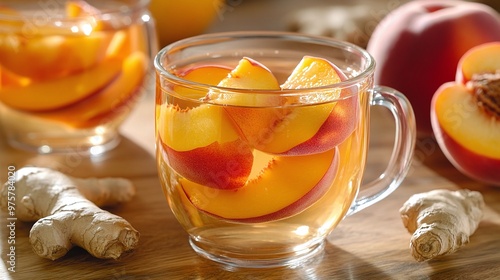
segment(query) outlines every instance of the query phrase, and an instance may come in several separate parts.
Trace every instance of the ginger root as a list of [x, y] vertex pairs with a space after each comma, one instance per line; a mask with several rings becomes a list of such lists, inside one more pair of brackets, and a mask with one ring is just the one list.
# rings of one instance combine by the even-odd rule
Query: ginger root
[[410, 242], [411, 253], [417, 261], [425, 261], [443, 255], [450, 254], [456, 251], [463, 245], [469, 242], [469, 237], [474, 233], [478, 226], [483, 214], [484, 202], [482, 195], [478, 191], [463, 190], [453, 191], [441, 189], [413, 195], [404, 204], [400, 210], [401, 217], [404, 225], [412, 235]]
[[[130, 181], [120, 178], [105, 178], [101, 179], [93, 178], [83, 179], [70, 177], [53, 169], [33, 167], [25, 167], [16, 171], [14, 182], [7, 182], [1, 192], [0, 207], [6, 211], [8, 192], [15, 188], [15, 215], [18, 220], [28, 222], [36, 221], [30, 232], [29, 239], [35, 253], [42, 257], [54, 260], [63, 256], [75, 245], [83, 248], [97, 258], [108, 258], [117, 259], [124, 252], [134, 249], [138, 245], [139, 234], [126, 220], [105, 210], [100, 209], [99, 206], [107, 206], [130, 200], [135, 194], [135, 189]], [[11, 186], [9, 191], [7, 185]], [[8, 195], [12, 197], [12, 192]]]

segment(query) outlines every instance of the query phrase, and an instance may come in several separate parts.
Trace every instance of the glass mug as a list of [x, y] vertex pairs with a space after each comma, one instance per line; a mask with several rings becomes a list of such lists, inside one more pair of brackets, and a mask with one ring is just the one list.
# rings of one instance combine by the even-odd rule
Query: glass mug
[[[322, 251], [326, 237], [342, 219], [385, 198], [401, 184], [409, 168], [415, 143], [415, 121], [411, 106], [402, 94], [390, 88], [373, 86], [374, 60], [366, 51], [354, 45], [328, 38], [278, 32], [235, 32], [203, 35], [182, 40], [165, 47], [157, 55], [154, 62], [156, 70], [156, 158], [161, 184], [172, 212], [189, 235], [190, 244], [197, 253], [209, 259], [232, 266], [253, 267], [293, 266]], [[339, 67], [348, 79], [325, 87], [288, 90], [255, 90], [228, 88], [202, 82], [217, 74], [220, 64], [233, 69], [242, 57], [249, 57], [268, 67], [282, 83], [304, 56], [323, 57]], [[396, 125], [395, 146], [387, 168], [379, 178], [371, 182], [361, 184], [368, 148], [369, 136], [370, 106], [382, 105], [392, 112]], [[289, 149], [291, 143], [304, 133], [304, 128], [324, 117], [321, 106], [330, 106], [327, 112], [328, 118], [317, 132], [321, 137], [312, 136]], [[283, 106], [237, 105], [224, 103], [237, 95], [242, 100], [255, 100], [259, 98], [272, 98]], [[186, 77], [201, 67], [209, 70], [195, 79]], [[209, 92], [224, 95], [222, 99], [215, 100], [205, 97]], [[337, 98], [329, 98], [328, 93], [339, 89], [343, 94]], [[279, 120], [279, 125], [268, 120], [273, 117]], [[334, 140], [338, 134], [344, 133], [342, 140]]]
[[73, 1], [5, 0], [0, 8], [0, 118], [8, 142], [13, 146], [42, 153], [61, 152], [75, 152], [99, 154], [115, 147], [119, 142], [118, 129], [144, 91], [145, 85], [152, 69], [152, 59], [157, 50], [154, 25], [147, 9], [149, 0]]

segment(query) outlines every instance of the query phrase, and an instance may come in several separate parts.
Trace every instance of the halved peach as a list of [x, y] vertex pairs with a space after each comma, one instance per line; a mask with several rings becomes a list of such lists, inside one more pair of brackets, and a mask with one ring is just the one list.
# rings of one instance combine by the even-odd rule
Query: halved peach
[[224, 109], [219, 106], [207, 105], [206, 104], [191, 109], [181, 110], [177, 107], [170, 105], [161, 105], [157, 122], [158, 136], [163, 144], [162, 148], [171, 167], [178, 173], [189, 180], [214, 188], [227, 189], [234, 189], [244, 185], [251, 171], [253, 156], [250, 147], [243, 141], [228, 118]]
[[449, 82], [440, 87], [435, 94], [432, 101], [431, 119], [432, 127], [438, 143], [440, 147], [450, 161], [456, 168], [472, 178], [485, 182], [500, 185], [500, 119], [485, 112], [481, 109], [470, 90], [464, 85], [453, 82]]
[[[337, 172], [339, 157], [335, 149], [322, 153], [304, 156], [282, 157], [278, 156], [272, 157], [259, 175], [249, 181], [242, 187], [235, 190], [215, 190], [185, 179], [180, 180], [183, 189], [190, 201], [199, 209], [209, 214], [226, 219], [244, 222], [263, 222], [285, 218], [299, 213], [310, 206], [327, 191]], [[269, 156], [258, 151], [254, 151], [256, 160], [261, 157], [269, 158]]]
[[481, 44], [471, 49], [462, 56], [457, 67], [456, 81], [443, 84], [436, 92], [433, 97], [431, 107], [431, 124], [438, 143], [444, 153], [457, 169], [472, 178], [500, 186], [500, 134], [500, 100], [499, 96], [500, 78], [500, 42]]
[[111, 82], [121, 71], [122, 61], [118, 59], [109, 59], [86, 71], [82, 72], [60, 79], [44, 81], [45, 82], [32, 83], [26, 87], [11, 87], [5, 88], [0, 91], [0, 100], [6, 105], [19, 110], [36, 111], [52, 110], [73, 104], [95, 93]]
[[136, 92], [138, 91], [141, 84], [145, 77], [149, 61], [145, 54], [139, 52], [135, 52], [127, 57], [123, 62], [122, 70], [118, 77], [103, 89], [82, 101], [70, 106], [65, 107], [61, 109], [44, 113], [40, 113], [38, 116], [60, 121], [71, 125], [75, 127], [85, 127], [94, 125], [94, 120], [104, 115], [111, 118], [110, 114], [119, 112], [118, 108]]

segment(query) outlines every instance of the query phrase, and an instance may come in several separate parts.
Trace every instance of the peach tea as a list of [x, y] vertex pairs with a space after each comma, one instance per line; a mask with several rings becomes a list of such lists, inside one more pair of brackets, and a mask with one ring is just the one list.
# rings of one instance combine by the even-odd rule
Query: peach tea
[[196, 252], [210, 259], [233, 265], [253, 267], [294, 264], [315, 254], [323, 248], [323, 240], [350, 211], [359, 191], [367, 153], [371, 76], [357, 78], [356, 82], [349, 82], [360, 74], [340, 57], [322, 55], [302, 49], [280, 51], [272, 48], [253, 49], [242, 45], [228, 51], [212, 46], [216, 51], [210, 54], [202, 48], [193, 52], [200, 55], [180, 56], [174, 44], [171, 50], [167, 46], [156, 58], [157, 80], [156, 103], [156, 146], [159, 175], [165, 195], [173, 213], [190, 236], [190, 243]]
[[97, 153], [116, 146], [118, 138], [117, 129], [140, 96], [150, 67], [151, 53], [156, 43], [150, 32], [152, 27], [146, 7], [147, 1], [21, 1], [8, 0], [0, 6], [0, 114], [9, 143], [15, 146], [35, 150], [42, 153], [58, 151], [84, 151], [94, 148], [91, 152]]

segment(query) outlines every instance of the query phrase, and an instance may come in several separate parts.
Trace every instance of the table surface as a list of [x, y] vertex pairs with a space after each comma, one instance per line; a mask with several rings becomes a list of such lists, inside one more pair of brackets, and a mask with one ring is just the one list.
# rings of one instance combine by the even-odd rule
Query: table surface
[[[33, 253], [27, 240], [31, 224], [18, 222], [15, 229], [16, 272], [7, 272], [7, 253], [7, 218], [4, 212], [0, 214], [1, 250], [0, 279], [141, 279], [473, 279], [491, 279], [500, 276], [500, 189], [475, 182], [460, 174], [446, 159], [432, 138], [421, 138], [417, 141], [414, 160], [408, 176], [400, 187], [386, 199], [371, 207], [345, 219], [329, 237], [323, 254], [313, 261], [297, 268], [239, 269], [225, 267], [199, 257], [189, 246], [187, 236], [173, 216], [163, 195], [158, 178], [154, 154], [154, 112], [152, 91], [144, 98], [126, 121], [121, 130], [122, 140], [118, 147], [102, 157], [90, 158], [77, 153], [46, 155], [38, 155], [13, 149], [6, 144], [4, 138], [0, 136], [0, 181], [6, 180], [8, 166], [19, 168], [28, 165], [52, 167], [77, 177], [98, 177], [117, 176], [131, 179], [138, 190], [136, 197], [130, 202], [107, 210], [126, 218], [141, 234], [140, 244], [136, 250], [117, 260], [102, 260], [94, 258], [80, 248], [73, 249], [63, 258], [53, 261], [40, 258]], [[480, 191], [483, 195], [486, 203], [484, 217], [469, 243], [453, 254], [425, 262], [415, 262], [409, 251], [410, 234], [405, 229], [399, 216], [399, 208], [412, 194], [438, 189], [468, 189]], [[368, 181], [381, 172], [393, 144], [393, 128], [390, 113], [375, 107], [372, 111], [372, 132], [366, 177]]]

